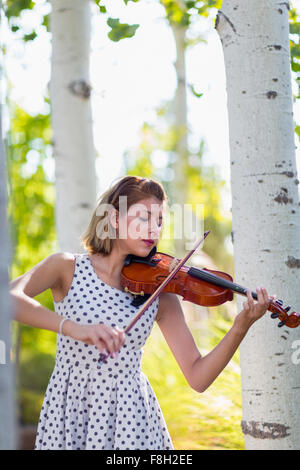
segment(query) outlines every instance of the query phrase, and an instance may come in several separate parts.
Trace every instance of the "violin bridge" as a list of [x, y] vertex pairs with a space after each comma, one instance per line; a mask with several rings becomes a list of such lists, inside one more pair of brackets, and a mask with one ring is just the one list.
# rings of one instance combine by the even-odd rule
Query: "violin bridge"
[[170, 264], [169, 267], [169, 272], [174, 271], [172, 270], [176, 268], [175, 267], [179, 264], [180, 260], [176, 258], [174, 258]]

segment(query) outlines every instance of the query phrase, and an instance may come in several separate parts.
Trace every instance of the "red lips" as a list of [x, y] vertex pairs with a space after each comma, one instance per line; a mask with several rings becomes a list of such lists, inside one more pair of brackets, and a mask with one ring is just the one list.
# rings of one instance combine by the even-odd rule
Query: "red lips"
[[155, 241], [150, 239], [148, 240], [144, 240], [146, 239], [142, 240], [149, 246], [153, 244], [154, 242]]

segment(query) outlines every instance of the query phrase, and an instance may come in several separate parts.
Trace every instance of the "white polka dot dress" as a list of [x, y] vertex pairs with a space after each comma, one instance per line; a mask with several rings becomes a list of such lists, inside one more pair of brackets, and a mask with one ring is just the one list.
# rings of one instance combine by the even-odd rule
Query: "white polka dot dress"
[[[74, 450], [154, 450], [173, 449], [172, 442], [157, 398], [147, 378], [141, 370], [142, 348], [151, 332], [157, 311], [159, 299], [157, 298], [127, 334], [125, 343], [121, 349], [118, 358], [108, 358], [106, 362], [98, 366], [99, 350], [93, 345], [89, 345], [57, 333], [57, 350], [55, 366], [48, 384], [40, 414], [35, 445], [35, 450], [57, 450], [61, 449]], [[95, 272], [87, 253], [74, 255], [76, 259], [73, 281], [67, 294], [60, 302], [54, 302], [55, 312], [80, 324], [103, 324], [124, 329], [138, 312], [138, 308], [131, 305], [134, 295], [110, 286], [102, 281]]]

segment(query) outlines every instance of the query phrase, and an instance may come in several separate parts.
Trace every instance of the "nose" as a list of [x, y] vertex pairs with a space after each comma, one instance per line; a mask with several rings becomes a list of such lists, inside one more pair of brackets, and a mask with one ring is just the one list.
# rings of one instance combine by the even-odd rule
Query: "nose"
[[155, 239], [159, 238], [160, 233], [161, 229], [161, 224], [154, 219], [150, 219], [150, 229], [151, 239]]

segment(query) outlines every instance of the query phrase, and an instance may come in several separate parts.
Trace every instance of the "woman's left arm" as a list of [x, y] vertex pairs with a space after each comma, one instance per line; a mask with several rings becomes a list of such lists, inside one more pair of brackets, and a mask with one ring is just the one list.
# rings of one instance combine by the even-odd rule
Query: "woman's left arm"
[[177, 295], [166, 293], [160, 294], [159, 301], [159, 307], [156, 319], [159, 326], [173, 354], [190, 386], [195, 390], [200, 393], [205, 391], [217, 377], [226, 366], [231, 359], [252, 324], [266, 313], [270, 301], [266, 289], [260, 287], [257, 291], [257, 303], [254, 302], [250, 290], [247, 290], [247, 299], [243, 304], [243, 310], [237, 315], [231, 328], [217, 346], [210, 352], [206, 356], [202, 357], [196, 345], [190, 330], [186, 323], [182, 309]]

